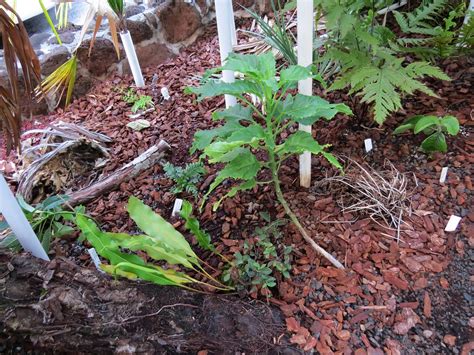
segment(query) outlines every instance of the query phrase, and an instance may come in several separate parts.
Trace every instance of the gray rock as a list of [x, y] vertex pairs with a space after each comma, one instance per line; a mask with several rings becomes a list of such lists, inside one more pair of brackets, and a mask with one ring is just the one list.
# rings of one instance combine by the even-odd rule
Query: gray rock
[[69, 59], [70, 53], [68, 49], [64, 46], [58, 46], [44, 56], [41, 61], [41, 70], [42, 74], [46, 76], [50, 74], [55, 70], [61, 65]]
[[136, 15], [141, 13], [145, 11], [145, 7], [140, 5], [129, 5], [125, 10], [125, 18], [128, 18]]
[[47, 43], [52, 34], [44, 32], [42, 33], [36, 33], [31, 36], [30, 39], [31, 44], [34, 49], [39, 49], [43, 43]]

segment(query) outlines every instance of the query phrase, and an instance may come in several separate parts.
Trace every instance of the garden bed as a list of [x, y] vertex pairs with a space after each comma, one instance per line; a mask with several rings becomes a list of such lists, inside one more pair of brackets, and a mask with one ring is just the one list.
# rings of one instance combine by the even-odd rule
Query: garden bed
[[[332, 152], [343, 161], [353, 160], [379, 170], [385, 169], [387, 160], [399, 171], [406, 174], [412, 214], [404, 217], [406, 222], [397, 243], [397, 233], [366, 216], [341, 211], [339, 190], [314, 184], [337, 173], [325, 160], [313, 156], [312, 186], [309, 190], [298, 187], [298, 161], [292, 158], [282, 167], [280, 176], [285, 197], [310, 234], [319, 236], [318, 243], [346, 265], [346, 270], [337, 270], [313, 251], [291, 224], [284, 227], [281, 243], [293, 246], [291, 278], [279, 280], [269, 299], [253, 293], [243, 299], [225, 296], [204, 296], [156, 286], [123, 282], [113, 286], [96, 272], [84, 247], [72, 238], [55, 242], [51, 256], [61, 259], [52, 262], [85, 267], [85, 271], [69, 266], [99, 280], [106, 289], [140, 293], [137, 302], [145, 304], [148, 298], [154, 300], [142, 308], [121, 304], [125, 317], [145, 317], [131, 326], [120, 327], [120, 333], [92, 333], [96, 341], [91, 347], [111, 352], [128, 345], [127, 338], [136, 344], [147, 341], [151, 334], [163, 330], [152, 328], [155, 323], [164, 322], [189, 316], [196, 318], [196, 324], [175, 325], [184, 332], [176, 332], [179, 341], [175, 341], [172, 330], [167, 329], [168, 344], [161, 344], [159, 339], [150, 340], [154, 351], [185, 352], [203, 350], [219, 353], [240, 351], [260, 353], [297, 346], [304, 351], [315, 350], [323, 354], [332, 352], [381, 353], [443, 353], [460, 352], [467, 355], [473, 346], [472, 292], [470, 288], [474, 239], [472, 200], [472, 126], [472, 62], [464, 58], [446, 60], [441, 65], [454, 81], [429, 84], [440, 98], [418, 95], [405, 101], [405, 112], [398, 113], [381, 128], [373, 124], [366, 109], [343, 93], [332, 93], [326, 98], [332, 102], [344, 102], [352, 107], [354, 115], [315, 124], [316, 139], [322, 144], [333, 144]], [[199, 158], [188, 154], [194, 132], [217, 125], [210, 114], [225, 103], [223, 97], [196, 103], [194, 97], [183, 93], [185, 86], [197, 84], [196, 75], [219, 64], [218, 42], [212, 27], [198, 41], [179, 56], [144, 72], [147, 83], [157, 74], [156, 90], [149, 86], [137, 92], [150, 95], [156, 103], [160, 101], [160, 87], [167, 86], [172, 100], [162, 102], [141, 117], [150, 121], [151, 127], [138, 132], [129, 128], [130, 106], [124, 102], [120, 91], [133, 83], [132, 78], [115, 76], [99, 85], [86, 96], [76, 101], [65, 111], [60, 109], [46, 119], [73, 122], [107, 135], [114, 140], [110, 145], [111, 158], [103, 170], [110, 174], [164, 138], [172, 147], [168, 160], [181, 166]], [[259, 212], [269, 212], [273, 220], [284, 217], [284, 211], [276, 202], [272, 188], [260, 186], [225, 201], [217, 212], [212, 212], [211, 206], [232, 186], [226, 183], [213, 193], [199, 217], [202, 227], [210, 233], [218, 250], [228, 257], [243, 249], [244, 240], [254, 236], [255, 229], [266, 225]], [[180, 229], [182, 220], [170, 218], [175, 197], [170, 191], [173, 183], [165, 177], [161, 166], [157, 165], [127, 183], [87, 204], [87, 212], [99, 221], [104, 230], [133, 232], [137, 229], [124, 208], [130, 195], [137, 196]], [[448, 141], [449, 153], [430, 158], [417, 150], [420, 140], [413, 136], [392, 136], [393, 129], [407, 117], [427, 113], [455, 115], [462, 125], [462, 132]], [[87, 327], [89, 321], [85, 318], [75, 319], [73, 325], [53, 315], [50, 319], [51, 333], [41, 339], [24, 334], [12, 343], [23, 348], [64, 349], [59, 347], [74, 331], [60, 332], [67, 327]], [[264, 332], [246, 323], [244, 332], [238, 332], [239, 318], [222, 326], [227, 333], [214, 333], [210, 326], [215, 326], [215, 311], [224, 318], [229, 316], [228, 307], [239, 314], [250, 304], [251, 314], [264, 323], [261, 311], [274, 326]], [[99, 298], [100, 318], [93, 318], [93, 322], [117, 322], [118, 315], [108, 303], [121, 303], [115, 300], [107, 301]], [[10, 336], [18, 325], [9, 322], [11, 302], [2, 297], [0, 325]], [[457, 233], [443, 232], [452, 213], [463, 218]], [[271, 317], [274, 312], [260, 302], [250, 300], [256, 297], [280, 308], [286, 322]], [[199, 189], [202, 197], [217, 171], [215, 166], [206, 166], [208, 174]], [[78, 339], [76, 348], [73, 341], [63, 351], [93, 351]], [[151, 316], [164, 306], [172, 303], [186, 303], [194, 306], [164, 311]], [[219, 271], [220, 260], [204, 251], [200, 256]], [[445, 184], [439, 184], [439, 174], [443, 166], [450, 166]], [[4, 255], [0, 272], [8, 274], [8, 265], [17, 265]], [[374, 150], [367, 154], [362, 144], [367, 137], [374, 141]], [[21, 280], [39, 288], [41, 281]], [[212, 336], [207, 348], [203, 333]], [[39, 294], [33, 294], [32, 304], [38, 304]], [[214, 344], [220, 335], [223, 342], [218, 346]]]

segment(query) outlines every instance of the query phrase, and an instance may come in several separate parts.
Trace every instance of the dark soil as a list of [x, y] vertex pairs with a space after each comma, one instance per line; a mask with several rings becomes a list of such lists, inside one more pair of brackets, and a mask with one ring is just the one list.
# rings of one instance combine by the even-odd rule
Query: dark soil
[[[355, 113], [353, 117], [337, 117], [330, 122], [319, 122], [313, 128], [320, 144], [333, 143], [332, 152], [345, 162], [349, 158], [381, 171], [388, 160], [408, 178], [412, 214], [403, 216], [406, 224], [397, 243], [395, 230], [380, 225], [381, 221], [362, 214], [342, 212], [340, 190], [315, 185], [309, 190], [298, 187], [298, 161], [291, 159], [282, 167], [280, 175], [285, 196], [305, 227], [317, 242], [345, 264], [346, 270], [336, 270], [307, 245], [292, 225], [285, 227], [282, 242], [293, 246], [291, 279], [279, 278], [269, 302], [279, 306], [286, 320], [286, 335], [279, 338], [281, 324], [262, 303], [234, 298], [208, 298], [216, 301], [212, 306], [203, 308], [207, 296], [183, 293], [183, 298], [165, 297], [181, 291], [121, 281], [114, 286], [107, 282], [107, 287], [126, 288], [140, 294], [141, 305], [154, 294], [163, 296], [168, 302], [157, 300], [148, 308], [137, 309], [135, 302], [122, 305], [122, 314], [100, 303], [93, 322], [123, 322], [122, 318], [156, 312], [165, 304], [177, 302], [198, 305], [202, 308], [182, 307], [165, 308], [160, 314], [159, 325], [149, 325], [139, 332], [135, 323], [116, 328], [120, 335], [112, 340], [112, 333], [93, 333], [98, 348], [117, 349], [122, 339], [155, 346], [154, 350], [194, 351], [208, 349], [219, 352], [224, 350], [263, 353], [273, 348], [271, 344], [294, 344], [309, 352], [349, 354], [452, 353], [468, 354], [472, 345], [472, 248], [474, 244], [474, 224], [472, 166], [474, 161], [472, 132], [474, 103], [471, 96], [474, 74], [470, 58], [454, 58], [439, 64], [454, 80], [428, 83], [440, 98], [417, 95], [404, 100], [404, 110], [390, 118], [381, 129], [374, 125], [365, 106], [342, 92], [327, 94], [316, 88], [315, 92], [331, 101], [349, 103]], [[144, 72], [148, 83], [155, 73], [158, 77], [158, 90], [148, 87], [140, 92], [151, 96], [159, 103], [159, 88], [167, 86], [173, 100], [158, 104], [155, 111], [143, 116], [152, 123], [149, 129], [137, 133], [126, 127], [131, 113], [118, 89], [131, 86], [132, 78], [116, 76], [101, 83], [88, 95], [75, 101], [66, 111], [59, 110], [47, 118], [75, 122], [108, 135], [113, 139], [110, 149], [112, 158], [103, 171], [109, 174], [163, 138], [172, 146], [171, 162], [180, 166], [198, 159], [188, 153], [194, 131], [218, 125], [211, 118], [211, 112], [223, 107], [223, 97], [196, 103], [192, 97], [183, 94], [184, 87], [198, 84], [193, 76], [219, 64], [217, 40], [212, 26], [203, 37], [173, 60]], [[276, 204], [273, 190], [267, 186], [227, 199], [216, 213], [210, 208], [233, 184], [228, 182], [213, 193], [199, 218], [202, 226], [209, 231], [218, 250], [229, 258], [242, 249], [244, 241], [255, 237], [255, 228], [265, 224], [259, 213], [269, 211], [273, 218], [285, 217], [282, 208]], [[165, 217], [169, 219], [175, 197], [169, 192], [173, 182], [165, 178], [161, 166], [157, 166], [86, 205], [87, 211], [100, 222], [104, 230], [133, 232], [136, 228], [124, 208], [130, 194], [137, 196]], [[449, 152], [428, 157], [417, 149], [423, 137], [410, 135], [392, 136], [393, 129], [405, 119], [416, 114], [453, 114], [462, 122], [461, 134], [448, 139]], [[80, 270], [98, 278], [84, 250], [75, 248], [73, 239], [58, 241], [50, 254], [81, 266]], [[10, 336], [19, 335], [9, 344], [18, 344], [25, 349], [39, 341], [29, 338], [4, 316], [0, 321]], [[337, 173], [323, 158], [313, 157], [313, 183]], [[73, 337], [76, 331], [56, 334], [63, 325], [41, 340], [46, 348], [64, 347], [63, 340]], [[443, 232], [451, 213], [463, 217], [456, 233]], [[246, 323], [238, 318], [246, 304], [251, 304], [252, 314], [260, 321]], [[201, 198], [217, 170], [215, 166], [207, 166], [208, 175], [200, 187]], [[222, 272], [224, 265], [212, 255], [200, 252], [200, 256]], [[362, 150], [364, 138], [372, 138], [376, 147], [369, 155]], [[442, 166], [449, 166], [448, 180], [443, 185], [438, 182]], [[205, 323], [192, 326], [185, 322], [190, 313]], [[218, 349], [216, 340], [229, 333], [225, 344]], [[89, 323], [85, 317], [77, 321], [78, 329]], [[243, 332], [239, 327], [242, 322], [252, 327]], [[177, 228], [181, 228], [182, 221], [171, 219]], [[252, 292], [251, 298], [259, 299], [262, 295]], [[76, 349], [88, 349], [79, 341]], [[252, 335], [260, 332], [262, 337], [259, 341]], [[212, 326], [222, 329], [226, 334], [218, 333]], [[147, 340], [155, 332], [162, 335]], [[185, 332], [176, 331], [171, 322]], [[261, 328], [267, 322], [273, 326]], [[215, 319], [226, 319], [223, 324]]]
[[80, 267], [66, 259], [58, 258], [48, 264], [26, 255], [13, 256], [0, 254], [0, 353], [41, 353], [46, 352], [95, 354], [118, 353], [158, 353], [162, 354], [193, 353], [204, 350], [217, 354], [233, 354], [237, 352], [258, 353], [279, 352], [280, 347], [275, 345], [275, 340], [284, 332], [284, 321], [278, 309], [256, 300], [244, 300], [231, 296], [220, 296], [191, 293], [178, 288], [164, 287], [139, 282], [115, 281], [101, 275], [96, 270]]

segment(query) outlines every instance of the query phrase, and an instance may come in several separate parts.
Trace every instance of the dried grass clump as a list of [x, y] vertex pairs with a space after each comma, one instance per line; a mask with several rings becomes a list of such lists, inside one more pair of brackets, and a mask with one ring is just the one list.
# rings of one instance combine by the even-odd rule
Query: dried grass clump
[[400, 239], [401, 226], [405, 223], [402, 218], [406, 215], [411, 215], [411, 204], [410, 202], [411, 192], [408, 187], [409, 181], [406, 174], [399, 172], [394, 165], [387, 161], [384, 163], [384, 170], [378, 171], [369, 166], [365, 167], [358, 163], [351, 160], [345, 171], [345, 175], [339, 176], [328, 177], [322, 180], [317, 186], [330, 185], [331, 191], [336, 191], [339, 197], [338, 201], [343, 211], [368, 216], [381, 226], [380, 220], [384, 222], [385, 226], [396, 231], [397, 241], [401, 240]]

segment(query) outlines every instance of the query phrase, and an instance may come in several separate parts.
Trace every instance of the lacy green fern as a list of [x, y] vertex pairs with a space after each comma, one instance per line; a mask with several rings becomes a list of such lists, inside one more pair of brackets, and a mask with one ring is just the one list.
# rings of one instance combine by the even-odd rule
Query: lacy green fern
[[184, 168], [176, 166], [170, 163], [167, 163], [163, 166], [166, 176], [174, 181], [175, 185], [170, 191], [174, 194], [178, 194], [184, 191], [193, 195], [194, 196], [198, 196], [198, 187], [195, 185], [201, 181], [203, 175], [206, 171], [202, 163], [200, 162], [193, 163], [187, 164]]
[[[350, 88], [349, 93], [359, 95], [362, 101], [370, 106], [376, 122], [382, 124], [390, 114], [402, 108], [401, 100], [403, 95], [412, 95], [416, 90], [432, 96], [437, 95], [421, 81], [425, 76], [449, 81], [449, 77], [438, 68], [424, 61], [407, 64], [400, 45], [394, 32], [380, 22], [376, 15], [378, 8], [373, 1], [371, 7], [367, 7], [363, 1], [355, 0], [342, 0], [338, 2], [326, 0], [316, 0], [317, 6], [324, 12], [327, 19], [328, 33], [327, 50], [323, 58], [333, 60], [341, 66], [338, 76], [328, 90], [334, 90]], [[398, 15], [405, 29], [429, 28], [428, 21], [434, 18], [435, 12], [444, 7], [445, 0], [436, 0], [433, 4], [406, 15]]]

